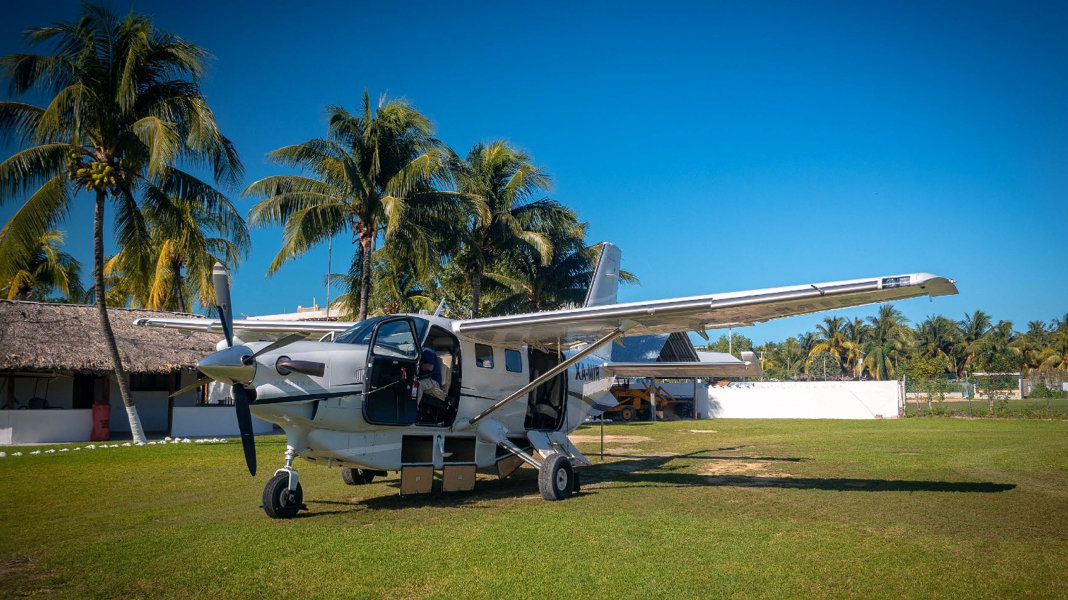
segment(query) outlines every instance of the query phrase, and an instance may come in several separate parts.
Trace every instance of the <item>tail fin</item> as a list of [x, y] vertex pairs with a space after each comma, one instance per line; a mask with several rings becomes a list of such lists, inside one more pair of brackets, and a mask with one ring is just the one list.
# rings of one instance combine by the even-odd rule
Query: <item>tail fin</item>
[[608, 305], [617, 303], [617, 294], [619, 282], [619, 274], [621, 259], [621, 252], [618, 247], [608, 242], [602, 242], [601, 250], [594, 274], [583, 305], [585, 307]]

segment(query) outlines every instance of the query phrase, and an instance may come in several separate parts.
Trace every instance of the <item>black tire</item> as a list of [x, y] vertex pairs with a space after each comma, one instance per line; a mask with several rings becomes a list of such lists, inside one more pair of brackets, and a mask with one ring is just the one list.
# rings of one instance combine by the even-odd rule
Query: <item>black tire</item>
[[303, 506], [303, 493], [299, 481], [294, 492], [289, 492], [289, 475], [285, 473], [278, 473], [269, 480], [264, 488], [262, 500], [265, 513], [272, 518], [293, 518]]
[[368, 484], [373, 481], [375, 474], [374, 472], [363, 469], [342, 467], [341, 472], [342, 478], [345, 483], [349, 485], [359, 485]]
[[626, 422], [631, 421], [634, 417], [634, 412], [633, 408], [628, 406], [621, 409], [619, 414], [621, 419]]
[[539, 488], [544, 499], [552, 501], [565, 499], [571, 496], [574, 491], [575, 477], [570, 461], [567, 457], [559, 453], [554, 453], [545, 459], [539, 471]]
[[573, 471], [573, 493], [578, 494], [581, 488], [580, 479], [581, 479], [580, 475], [580, 471]]

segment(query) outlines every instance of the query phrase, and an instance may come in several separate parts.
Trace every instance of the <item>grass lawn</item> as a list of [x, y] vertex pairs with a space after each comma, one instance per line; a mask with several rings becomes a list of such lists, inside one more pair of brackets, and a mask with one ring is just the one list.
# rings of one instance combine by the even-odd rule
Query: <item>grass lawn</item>
[[[396, 474], [367, 486], [344, 486], [337, 470], [298, 461], [308, 511], [289, 521], [270, 520], [259, 507], [262, 486], [283, 457], [284, 439], [272, 436], [258, 440], [260, 476], [247, 476], [238, 442], [122, 448], [1, 458], [0, 472], [9, 489], [0, 508], [0, 597], [117, 598], [544, 598], [749, 597], [982, 598], [1068, 597], [1068, 421], [928, 419], [876, 421], [717, 420], [606, 425], [606, 459], [601, 463], [595, 438], [578, 443], [596, 465], [583, 471], [583, 493], [562, 503], [541, 501], [532, 469], [502, 482], [484, 476], [473, 493], [398, 498]], [[576, 434], [597, 437], [598, 427], [586, 427]]]

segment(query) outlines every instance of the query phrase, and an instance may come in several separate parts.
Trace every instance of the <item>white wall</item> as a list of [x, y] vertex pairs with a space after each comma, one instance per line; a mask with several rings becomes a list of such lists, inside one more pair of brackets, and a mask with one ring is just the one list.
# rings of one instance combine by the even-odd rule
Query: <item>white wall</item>
[[820, 418], [853, 419], [894, 418], [898, 416], [899, 386], [897, 381], [869, 381], [865, 382], [763, 382], [733, 383], [726, 387], [708, 386], [708, 416], [716, 418]]
[[[239, 431], [234, 406], [203, 406], [181, 407], [175, 406], [173, 412], [172, 435], [178, 437], [231, 436], [239, 435]], [[252, 421], [254, 434], [270, 434], [273, 430], [273, 425], [253, 416]]]
[[91, 409], [63, 410], [46, 410], [0, 410], [0, 445], [12, 445], [36, 443], [71, 442], [88, 441], [91, 433]]

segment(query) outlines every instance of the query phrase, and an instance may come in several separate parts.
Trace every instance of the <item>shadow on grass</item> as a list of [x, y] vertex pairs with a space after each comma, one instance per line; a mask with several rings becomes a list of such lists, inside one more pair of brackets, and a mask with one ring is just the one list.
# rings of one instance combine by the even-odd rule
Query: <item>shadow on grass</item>
[[[663, 457], [621, 455], [622, 460], [598, 465], [589, 470], [594, 481], [629, 483], [645, 483], [675, 487], [750, 487], [874, 492], [905, 491], [995, 493], [1015, 489], [1017, 484], [985, 482], [960, 482], [929, 480], [911, 480], [797, 477], [781, 475], [712, 474], [706, 475], [682, 472], [683, 465], [669, 466], [667, 462], [690, 459], [703, 460], [725, 460], [745, 462], [803, 462], [811, 459], [792, 457], [724, 456], [706, 453], [733, 450], [733, 448], [720, 448], [715, 450]], [[614, 485], [613, 488], [636, 487], [625, 485]]]
[[[527, 497], [540, 499], [536, 471], [524, 469], [505, 479], [479, 479], [473, 491], [442, 493], [440, 480], [435, 480], [433, 493], [404, 496], [399, 495], [399, 479], [389, 480], [382, 483], [390, 489], [389, 495], [382, 495], [351, 501], [322, 500], [304, 499], [311, 512], [300, 512], [297, 517], [310, 517], [332, 514], [350, 513], [365, 510], [381, 510], [415, 508], [456, 508], [491, 509], [495, 507], [487, 503], [494, 501]], [[584, 469], [581, 476], [583, 485], [590, 481], [589, 469]], [[582, 490], [574, 496], [579, 497], [596, 494], [597, 490]], [[337, 510], [317, 510], [319, 506], [325, 508], [338, 506]]]
[[[744, 456], [715, 454], [741, 449], [737, 447], [723, 447], [690, 453], [661, 456], [610, 454], [604, 456], [619, 459], [579, 470], [583, 487], [577, 497], [597, 494], [603, 487], [586, 487], [595, 484], [612, 484], [611, 489], [654, 486], [675, 487], [745, 487], [874, 492], [946, 492], [995, 493], [1014, 489], [1017, 485], [1007, 483], [841, 478], [820, 478], [771, 475], [705, 475], [686, 472], [686, 460], [785, 463], [801, 463], [812, 459], [799, 457]], [[363, 511], [414, 508], [461, 508], [492, 509], [491, 501], [519, 498], [540, 499], [537, 484], [537, 473], [531, 469], [522, 469], [506, 479], [480, 479], [473, 491], [444, 493], [440, 491], [441, 480], [436, 480], [433, 493], [401, 497], [398, 493], [400, 479], [391, 479], [378, 484], [389, 487], [392, 493], [351, 501], [321, 500], [304, 499], [310, 510], [298, 514], [297, 519]]]

